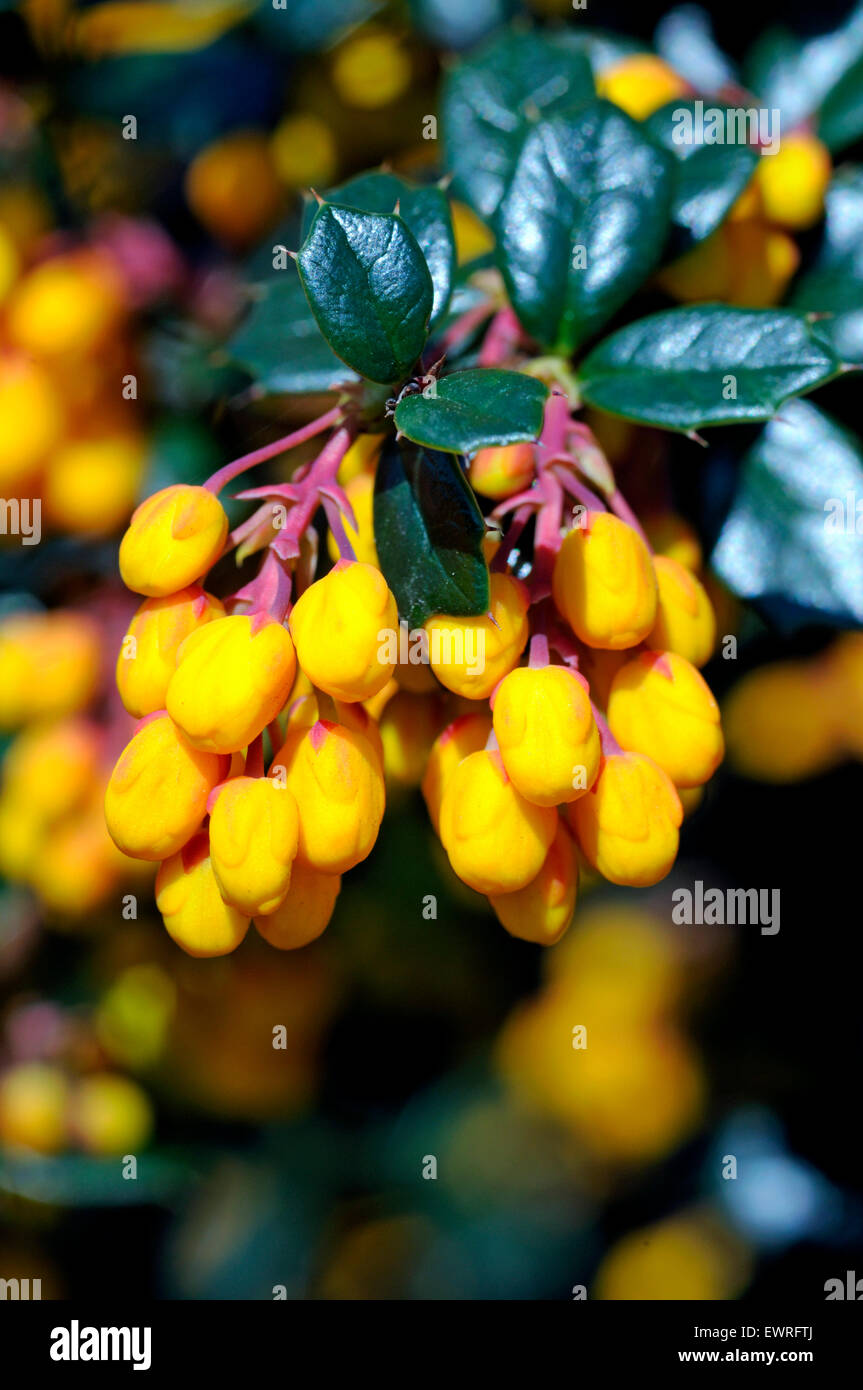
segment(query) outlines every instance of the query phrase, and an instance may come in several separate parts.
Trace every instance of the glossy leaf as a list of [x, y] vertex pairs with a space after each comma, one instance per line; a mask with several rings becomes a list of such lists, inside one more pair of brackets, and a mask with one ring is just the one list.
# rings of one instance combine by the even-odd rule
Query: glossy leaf
[[275, 273], [263, 284], [256, 288], [256, 297], [248, 314], [225, 348], [232, 360], [251, 374], [257, 388], [268, 394], [325, 392], [346, 381], [355, 380], [355, 376], [330, 349], [312, 313], [293, 264], [289, 264], [285, 270]]
[[[455, 243], [449, 201], [444, 192], [435, 185], [418, 186], [385, 171], [371, 171], [359, 175], [325, 194], [325, 201], [355, 208], [365, 212], [392, 213], [398, 204], [400, 218], [412, 231], [424, 255], [434, 286], [434, 296], [431, 320], [433, 326], [445, 311], [451, 294], [455, 272]], [[304, 210], [303, 237], [307, 235], [315, 215], [315, 204], [311, 199]]]
[[614, 414], [685, 433], [709, 425], [769, 419], [787, 398], [807, 392], [839, 373], [840, 364], [832, 347], [820, 340], [806, 314], [783, 309], [749, 310], [717, 305], [703, 305], [673, 309], [646, 317], [623, 328], [598, 345], [583, 362], [579, 376], [584, 400]]
[[[708, 236], [720, 225], [751, 179], [758, 162], [758, 151], [745, 144], [729, 143], [705, 143], [701, 140], [686, 140], [689, 132], [680, 112], [694, 113], [694, 102], [673, 101], [655, 113], [645, 122], [651, 134], [675, 157], [671, 211], [672, 237], [667, 258], [677, 257]], [[704, 136], [703, 122], [692, 120], [692, 135]]]
[[454, 173], [454, 192], [474, 207], [483, 216], [490, 219], [501, 201], [525, 133], [532, 123], [594, 97], [594, 86], [590, 63], [585, 53], [574, 45], [540, 33], [507, 31], [453, 68], [445, 81], [441, 105], [446, 167]]
[[392, 439], [384, 446], [377, 470], [374, 499], [374, 533], [381, 568], [396, 599], [400, 616], [413, 628], [421, 626], [430, 616], [441, 613], [466, 616], [487, 612], [489, 600], [489, 574], [481, 548], [486, 526], [458, 459], [408, 442]]
[[784, 406], [781, 418], [770, 422], [744, 460], [738, 492], [712, 555], [712, 567], [739, 596], [750, 599], [783, 599], [841, 624], [863, 624], [863, 544], [856, 530], [856, 500], [863, 498], [863, 457], [858, 442], [809, 402], [793, 401]]
[[526, 330], [542, 344], [566, 353], [585, 341], [627, 301], [658, 263], [668, 234], [672, 186], [672, 160], [630, 117], [609, 102], [595, 101], [576, 112], [550, 117], [527, 134], [498, 216], [498, 258], [514, 308]]
[[483, 447], [508, 444], [536, 439], [542, 427], [544, 403], [549, 391], [543, 383], [522, 373], [493, 369], [476, 368], [454, 373], [435, 383], [426, 393], [406, 396], [396, 408], [395, 421], [399, 431], [414, 441], [435, 449], [470, 455]]
[[823, 239], [815, 263], [797, 284], [792, 300], [794, 307], [832, 316], [815, 324], [815, 330], [820, 337], [829, 339], [843, 362], [863, 362], [863, 168], [847, 165], [837, 173], [827, 193]]

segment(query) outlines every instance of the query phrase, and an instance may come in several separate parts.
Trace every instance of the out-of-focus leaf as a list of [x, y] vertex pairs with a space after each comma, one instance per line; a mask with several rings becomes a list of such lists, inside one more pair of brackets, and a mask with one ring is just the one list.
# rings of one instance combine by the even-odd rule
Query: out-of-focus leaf
[[[858, 4], [846, 22], [830, 33], [802, 42], [783, 29], [770, 30], [757, 40], [747, 58], [744, 75], [746, 87], [767, 107], [781, 109], [783, 129], [789, 130], [817, 112], [863, 57], [863, 4]], [[838, 119], [836, 133], [841, 129]]]
[[674, 8], [660, 20], [655, 33], [655, 48], [668, 64], [685, 78], [696, 91], [704, 94], [717, 93], [728, 83], [736, 80], [735, 68], [716, 43], [708, 13], [698, 5], [686, 4]]
[[505, 32], [452, 69], [444, 84], [441, 106], [447, 168], [453, 171], [455, 192], [487, 219], [493, 215], [503, 195], [527, 128], [535, 121], [594, 97], [594, 83], [587, 55], [574, 46], [534, 32]]
[[428, 267], [414, 235], [399, 216], [360, 212], [330, 203], [321, 206], [298, 256], [300, 277], [317, 323], [334, 352], [353, 369], [374, 382], [389, 383], [404, 377], [418, 358], [425, 343], [434, 291]]
[[395, 422], [399, 431], [409, 438], [430, 448], [462, 454], [471, 454], [482, 448], [536, 439], [542, 427], [544, 403], [549, 391], [543, 383], [522, 373], [493, 369], [477, 368], [453, 373], [437, 382], [434, 393], [406, 396], [396, 408]]
[[625, 113], [606, 101], [595, 101], [574, 112], [551, 116], [528, 132], [498, 214], [498, 258], [512, 303], [524, 328], [541, 343], [566, 353], [585, 341], [625, 303], [658, 263], [668, 232], [672, 182], [672, 159]]
[[791, 401], [783, 407], [781, 418], [771, 421], [744, 460], [738, 491], [711, 558], [713, 567], [734, 592], [747, 599], [782, 598], [840, 623], [863, 624], [863, 543], [855, 528], [855, 502], [863, 496], [863, 456], [858, 442], [809, 402]]
[[818, 135], [832, 151], [836, 152], [856, 142], [863, 134], [863, 56], [850, 68], [824, 101], [818, 117]]
[[239, 371], [225, 362], [223, 353], [186, 324], [165, 322], [152, 330], [144, 341], [143, 354], [153, 395], [161, 405], [178, 410], [196, 411], [217, 398], [239, 389], [243, 383]]
[[581, 364], [580, 383], [584, 399], [608, 412], [685, 433], [705, 426], [769, 419], [788, 397], [802, 394], [837, 375], [841, 366], [833, 350], [818, 338], [805, 314], [782, 309], [750, 310], [717, 305], [703, 305], [673, 309], [649, 316], [624, 327], [599, 344]]
[[196, 1160], [187, 1154], [154, 1151], [141, 1154], [138, 1160], [138, 1175], [135, 1181], [123, 1180], [120, 1162], [115, 1159], [79, 1155], [10, 1157], [8, 1153], [0, 1161], [0, 1192], [47, 1205], [80, 1207], [136, 1205], [146, 1203], [169, 1203], [181, 1191], [198, 1180]]
[[342, 383], [356, 379], [355, 375], [330, 349], [312, 313], [293, 265], [289, 265], [284, 271], [271, 275], [266, 282], [256, 287], [257, 297], [250, 311], [226, 346], [230, 359], [251, 374], [256, 386], [268, 394], [300, 394], [331, 390]]
[[[358, 209], [365, 212], [392, 213], [398, 204], [399, 215], [413, 233], [424, 255], [434, 285], [434, 297], [431, 321], [432, 327], [445, 311], [451, 291], [455, 272], [455, 242], [449, 200], [441, 189], [433, 185], [418, 186], [388, 172], [371, 171], [355, 177], [324, 195], [326, 201]], [[316, 211], [316, 204], [310, 200], [305, 207], [303, 222], [303, 238], [308, 234]]]
[[843, 362], [863, 362], [863, 167], [846, 165], [835, 175], [827, 194], [823, 240], [815, 263], [795, 287], [792, 303], [797, 308], [835, 316], [816, 325], [819, 335], [828, 337]]
[[489, 600], [489, 575], [481, 547], [485, 532], [484, 520], [457, 458], [391, 438], [384, 446], [377, 468], [374, 498], [374, 532], [381, 569], [397, 602], [399, 614], [414, 629], [436, 614], [473, 616], [487, 611]]
[[[674, 259], [711, 234], [722, 222], [751, 179], [759, 158], [758, 151], [744, 144], [712, 144], [689, 142], [682, 138], [686, 132], [679, 113], [686, 110], [694, 114], [694, 102], [676, 100], [661, 108], [647, 120], [646, 125], [651, 135], [675, 156], [671, 213], [672, 237], [667, 258]], [[693, 120], [693, 134], [701, 134], [697, 122]]]
[[255, 8], [256, 0], [183, 0], [183, 4], [171, 0], [108, 0], [83, 11], [72, 23], [73, 47], [89, 59], [116, 54], [182, 52], [204, 47], [247, 18]]

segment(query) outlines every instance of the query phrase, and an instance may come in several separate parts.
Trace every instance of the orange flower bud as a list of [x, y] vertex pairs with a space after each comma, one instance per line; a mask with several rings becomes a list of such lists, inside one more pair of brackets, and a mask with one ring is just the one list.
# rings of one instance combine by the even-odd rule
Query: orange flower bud
[[176, 669], [167, 688], [166, 703], [169, 713], [193, 744], [209, 752], [231, 753], [247, 746], [280, 713], [293, 683], [297, 663], [290, 634], [281, 624], [264, 616], [234, 615], [216, 619], [193, 631], [178, 648]]
[[742, 678], [726, 698], [723, 711], [730, 763], [737, 772], [749, 778], [776, 784], [792, 783], [818, 774], [835, 765], [843, 753], [843, 746], [830, 709], [829, 688], [818, 677], [817, 668], [811, 663], [796, 661], [777, 663], [754, 670]]
[[812, 134], [803, 129], [782, 135], [781, 144], [774, 154], [760, 157], [755, 174], [767, 219], [794, 230], [809, 228], [822, 216], [825, 196], [832, 174], [831, 156], [826, 146]]
[[161, 860], [175, 854], [198, 829], [206, 812], [207, 799], [226, 769], [225, 759], [193, 747], [166, 714], [151, 718], [138, 729], [115, 765], [105, 795], [105, 814], [109, 832], [117, 847], [130, 857], [148, 860]]
[[169, 934], [178, 946], [193, 957], [206, 958], [229, 954], [243, 941], [252, 919], [223, 901], [212, 866], [206, 836], [204, 832], [178, 853], [167, 859], [160, 866], [156, 880], [156, 904]]
[[718, 705], [702, 676], [686, 658], [672, 652], [644, 652], [625, 665], [614, 679], [608, 704], [608, 721], [612, 732], [623, 748], [646, 753], [681, 787], [692, 787], [709, 780], [722, 758], [724, 746]]
[[686, 96], [689, 89], [682, 77], [662, 59], [650, 52], [629, 54], [601, 72], [597, 80], [597, 93], [621, 108], [637, 120], [641, 121], [672, 100]]
[[116, 665], [116, 684], [125, 708], [138, 719], [165, 707], [168, 686], [176, 668], [178, 648], [189, 634], [215, 618], [225, 616], [222, 603], [199, 586], [193, 585], [169, 595], [145, 600], [130, 622]]
[[481, 449], [471, 459], [468, 472], [471, 485], [478, 494], [491, 499], [504, 499], [528, 487], [534, 475], [534, 446], [529, 442], [504, 446], [498, 446]]
[[422, 781], [421, 788], [434, 829], [439, 833], [440, 807], [444, 792], [450, 776], [460, 762], [470, 754], [484, 749], [492, 730], [492, 719], [484, 709], [475, 713], [463, 715], [451, 722], [438, 736], [431, 748]]
[[291, 611], [290, 629], [296, 644], [298, 660], [313, 684], [336, 698], [351, 702], [370, 698], [384, 687], [392, 676], [396, 657], [388, 648], [394, 646], [399, 627], [396, 603], [380, 571], [365, 563], [340, 561], [331, 572], [310, 586], [301, 596]]
[[657, 589], [650, 555], [643, 541], [631, 526], [610, 513], [587, 512], [584, 525], [574, 528], [564, 539], [553, 571], [553, 594], [555, 603], [578, 637], [589, 646], [617, 650], [635, 645], [643, 640], [653, 625], [656, 615]]
[[320, 872], [298, 861], [294, 866], [287, 895], [276, 911], [265, 916], [255, 918], [255, 926], [262, 937], [271, 945], [281, 950], [295, 949], [305, 946], [322, 934], [331, 919], [341, 886], [341, 879], [339, 875]]
[[611, 882], [633, 886], [649, 886], [661, 880], [669, 871], [677, 855], [682, 809], [676, 789], [670, 779], [652, 759], [639, 753], [628, 752], [604, 757], [596, 782], [590, 792], [572, 805], [569, 816], [580, 846], [589, 864]]
[[656, 622], [645, 640], [650, 649], [677, 652], [697, 667], [703, 666], [712, 654], [716, 638], [716, 619], [709, 597], [698, 579], [678, 561], [658, 554], [653, 560], [658, 589], [658, 601]]
[[315, 869], [332, 874], [342, 874], [367, 857], [376, 840], [385, 805], [384, 780], [374, 748], [365, 736], [343, 725], [319, 720], [310, 730], [299, 728], [290, 731], [270, 770], [270, 776], [281, 775], [278, 770], [283, 767], [286, 786], [294, 794], [300, 813], [298, 858]]
[[141, 1086], [128, 1077], [115, 1074], [101, 1073], [85, 1077], [77, 1085], [72, 1096], [70, 1114], [71, 1127], [82, 1148], [89, 1153], [112, 1157], [140, 1151], [150, 1141], [154, 1120], [152, 1106]]
[[490, 902], [500, 922], [512, 936], [542, 945], [551, 945], [558, 941], [566, 931], [574, 914], [578, 880], [577, 856], [572, 838], [563, 821], [559, 820], [556, 833], [539, 874], [523, 888], [514, 892], [490, 896]]
[[693, 573], [698, 573], [701, 569], [703, 561], [702, 547], [697, 534], [691, 525], [681, 516], [671, 511], [650, 514], [640, 519], [655, 553], [675, 560]]
[[415, 695], [399, 691], [388, 703], [380, 720], [380, 733], [383, 749], [384, 770], [387, 781], [402, 786], [418, 786], [423, 776], [430, 750], [442, 723], [441, 702], [434, 695]]
[[34, 814], [46, 821], [55, 820], [67, 815], [83, 803], [97, 778], [100, 755], [100, 738], [96, 726], [82, 719], [68, 719], [51, 724], [34, 726], [21, 733], [13, 742], [2, 765], [4, 794], [27, 804]]
[[539, 873], [556, 831], [558, 813], [552, 808], [535, 806], [521, 795], [507, 774], [499, 752], [484, 750], [471, 754], [457, 765], [447, 781], [440, 809], [440, 835], [454, 871], [468, 886], [487, 894], [507, 893], [523, 888]]
[[228, 518], [217, 497], [203, 486], [173, 485], [159, 491], [137, 506], [121, 542], [119, 556], [120, 571], [125, 585], [135, 592], [154, 597], [169, 595], [200, 579], [220, 558], [228, 532]]
[[487, 699], [500, 679], [517, 664], [528, 637], [528, 595], [524, 585], [512, 576], [496, 572], [490, 576], [490, 614], [475, 617], [437, 616], [430, 618], [424, 625], [429, 637], [430, 663], [435, 674], [442, 684], [455, 693], [471, 699]]
[[68, 1135], [69, 1084], [63, 1073], [56, 1065], [35, 1061], [15, 1064], [0, 1076], [0, 1136], [5, 1144], [48, 1154], [58, 1153], [65, 1147]]
[[585, 794], [597, 775], [601, 753], [599, 736], [586, 690], [577, 676], [562, 666], [547, 666], [539, 669], [519, 668], [506, 675], [495, 695], [493, 710], [494, 727], [506, 771], [521, 794], [536, 805], [550, 806], [573, 801]]
[[291, 869], [297, 851], [299, 827], [297, 805], [291, 792], [271, 779], [244, 776], [230, 780], [218, 791], [211, 810], [209, 831], [211, 864], [222, 896], [228, 903], [247, 915], [268, 914], [278, 907], [287, 893], [291, 880]]

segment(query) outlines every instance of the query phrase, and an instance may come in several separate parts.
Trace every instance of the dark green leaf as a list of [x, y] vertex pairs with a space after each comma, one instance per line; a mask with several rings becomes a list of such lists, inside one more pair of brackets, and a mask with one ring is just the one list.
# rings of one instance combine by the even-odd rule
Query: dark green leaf
[[[673, 231], [668, 257], [675, 258], [712, 233], [721, 223], [749, 182], [759, 159], [756, 150], [744, 144], [726, 143], [709, 144], [686, 138], [688, 132], [679, 113], [683, 111], [694, 112], [694, 102], [674, 101], [654, 113], [645, 124], [656, 140], [677, 157], [674, 165], [671, 216]], [[698, 122], [693, 120], [692, 133], [697, 136], [703, 132]]]
[[673, 159], [646, 136], [640, 126], [611, 103], [597, 100], [577, 111], [545, 119], [527, 134], [509, 186], [498, 213], [498, 257], [512, 302], [525, 329], [543, 344], [566, 353], [586, 340], [624, 304], [658, 263], [668, 233]]
[[544, 403], [549, 391], [543, 383], [522, 373], [494, 369], [474, 368], [454, 373], [433, 384], [426, 392], [405, 397], [396, 409], [395, 420], [398, 430], [411, 439], [428, 447], [461, 454], [472, 454], [481, 448], [536, 439], [542, 427]]
[[501, 35], [452, 69], [444, 84], [441, 106], [447, 168], [454, 173], [454, 191], [486, 218], [493, 216], [503, 195], [526, 129], [533, 121], [592, 98], [595, 89], [590, 64], [584, 52], [572, 45], [538, 33], [509, 31]]
[[841, 368], [834, 352], [817, 338], [806, 315], [783, 309], [749, 310], [717, 305], [701, 305], [660, 312], [626, 326], [598, 345], [582, 364], [580, 379], [584, 400], [614, 414], [684, 432], [710, 425], [769, 419], [787, 398], [804, 393], [835, 376]]
[[460, 50], [476, 44], [518, 12], [519, 0], [472, 0], [469, 5], [460, 0], [408, 0], [413, 23], [419, 31], [437, 47], [449, 50]]
[[489, 601], [489, 575], [481, 547], [486, 528], [475, 498], [465, 478], [460, 461], [449, 454], [426, 450], [412, 443], [391, 439], [385, 444], [377, 469], [374, 499], [374, 533], [381, 568], [396, 599], [400, 617], [413, 628], [421, 626], [430, 616], [442, 613], [467, 617], [487, 612]]
[[863, 546], [856, 530], [855, 501], [863, 497], [863, 460], [858, 442], [809, 402], [793, 401], [784, 405], [781, 418], [770, 422], [744, 461], [738, 492], [712, 556], [712, 565], [724, 581], [741, 597], [752, 599], [780, 598], [830, 617], [839, 624], [863, 623]]
[[433, 299], [433, 284], [423, 254], [412, 232], [398, 216], [363, 212], [327, 203], [318, 210], [298, 258], [300, 276], [317, 323], [333, 351], [360, 375], [381, 383], [393, 382], [407, 375], [424, 347]]
[[833, 152], [838, 151], [854, 143], [863, 136], [863, 56], [852, 66], [825, 99], [818, 117], [818, 135]]
[[845, 166], [836, 174], [827, 193], [823, 240], [815, 263], [796, 285], [792, 302], [795, 308], [834, 315], [814, 326], [818, 336], [830, 340], [842, 362], [863, 362], [863, 169], [856, 166]]
[[335, 41], [339, 34], [369, 18], [375, 10], [381, 8], [380, 0], [293, 0], [276, 6], [268, 1], [257, 6], [254, 19], [255, 25], [261, 27], [269, 43], [273, 43], [280, 49], [305, 53], [315, 51]]
[[257, 298], [247, 316], [226, 346], [231, 359], [254, 376], [255, 385], [268, 394], [307, 393], [331, 390], [341, 383], [357, 378], [332, 352], [310, 310], [307, 299], [293, 265], [289, 264], [287, 268], [270, 276], [266, 282], [256, 288]]
[[694, 90], [701, 93], [718, 93], [725, 87], [737, 81], [737, 75], [732, 64], [716, 43], [709, 15], [703, 9], [691, 4], [684, 4], [669, 11], [659, 22], [654, 38], [657, 52], [671, 67], [687, 80]]
[[[358, 209], [365, 212], [392, 213], [398, 203], [400, 216], [413, 233], [424, 255], [434, 286], [434, 298], [431, 319], [432, 327], [446, 310], [455, 274], [455, 243], [449, 201], [441, 189], [435, 186], [416, 186], [388, 172], [374, 171], [359, 175], [325, 194], [326, 201]], [[309, 201], [304, 212], [303, 237], [307, 235], [315, 214], [315, 204]]]

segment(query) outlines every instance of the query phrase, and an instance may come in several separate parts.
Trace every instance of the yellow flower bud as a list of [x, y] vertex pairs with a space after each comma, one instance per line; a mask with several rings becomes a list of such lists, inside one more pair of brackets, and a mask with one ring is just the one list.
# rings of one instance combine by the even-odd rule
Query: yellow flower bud
[[486, 710], [460, 716], [453, 721], [439, 734], [430, 751], [421, 785], [422, 793], [435, 830], [439, 833], [440, 810], [442, 798], [451, 774], [463, 759], [470, 754], [484, 749], [492, 730], [492, 720]]
[[160, 866], [156, 881], [156, 904], [169, 934], [178, 946], [193, 957], [206, 958], [229, 954], [243, 941], [252, 919], [223, 901], [209, 856], [206, 835], [202, 834], [182, 851], [165, 860]]
[[337, 479], [339, 485], [345, 488], [357, 477], [364, 474], [373, 478], [385, 436], [381, 434], [361, 433], [353, 441], [343, 457], [338, 470]]
[[556, 809], [536, 806], [522, 796], [508, 776], [499, 752], [495, 750], [483, 750], [471, 754], [458, 764], [447, 781], [440, 809], [440, 835], [454, 871], [468, 886], [488, 895], [507, 893], [523, 888], [539, 873], [556, 831], [557, 815]]
[[818, 677], [817, 668], [810, 663], [798, 661], [776, 663], [753, 671], [743, 677], [726, 698], [723, 713], [730, 762], [736, 771], [749, 778], [776, 784], [792, 783], [818, 774], [835, 765], [844, 751], [831, 713], [828, 689]]
[[673, 512], [667, 511], [647, 515], [641, 520], [651, 545], [656, 553], [677, 561], [687, 569], [696, 574], [701, 570], [703, 561], [702, 548], [696, 531], [683, 517]]
[[758, 218], [728, 223], [721, 229], [728, 243], [732, 273], [730, 290], [727, 297], [729, 303], [749, 307], [769, 307], [778, 303], [783, 299], [788, 284], [800, 262], [800, 253], [796, 243], [786, 232], [770, 226]]
[[825, 194], [830, 182], [832, 167], [830, 153], [821, 141], [807, 131], [799, 130], [783, 136], [776, 154], [761, 156], [755, 174], [759, 186], [766, 218], [790, 229], [804, 229], [813, 225], [822, 214]]
[[439, 681], [450, 690], [469, 699], [487, 699], [500, 679], [516, 666], [528, 637], [528, 595], [525, 586], [511, 575], [495, 572], [490, 577], [490, 606], [488, 614], [474, 617], [434, 616], [424, 624], [429, 640], [430, 664]]
[[639, 753], [628, 752], [604, 757], [597, 780], [589, 793], [573, 804], [568, 814], [582, 851], [589, 864], [611, 882], [633, 886], [649, 886], [661, 880], [669, 871], [677, 855], [682, 809], [677, 792], [671, 780], [652, 759]]
[[59, 610], [51, 613], [17, 614], [0, 621], [0, 728], [12, 729], [26, 720], [49, 719], [75, 712], [88, 703], [95, 693], [99, 676], [101, 653], [100, 633], [95, 624], [78, 612]]
[[500, 922], [512, 936], [542, 945], [552, 945], [562, 937], [571, 922], [575, 907], [578, 879], [577, 856], [572, 838], [563, 821], [559, 820], [556, 833], [539, 874], [523, 888], [514, 892], [490, 896], [490, 902]]
[[342, 874], [367, 857], [373, 847], [384, 812], [385, 799], [384, 780], [374, 748], [364, 735], [343, 725], [320, 720], [309, 730], [298, 728], [290, 731], [270, 770], [270, 776], [281, 775], [278, 770], [284, 768], [285, 783], [296, 799], [300, 814], [298, 858], [312, 867], [330, 874]]
[[123, 289], [119, 274], [112, 260], [102, 252], [83, 251], [50, 258], [33, 268], [19, 284], [8, 306], [8, 332], [13, 342], [27, 352], [51, 357], [92, 352], [101, 347], [117, 325], [123, 312]]
[[[374, 473], [360, 472], [345, 487], [345, 492], [352, 507], [357, 525], [356, 530], [345, 517], [344, 521], [345, 532], [352, 546], [357, 561], [379, 568], [379, 562], [374, 537], [373, 514]], [[327, 532], [327, 548], [331, 559], [337, 564], [340, 556], [338, 545], [332, 532]]]
[[[334, 699], [333, 703], [336, 714], [336, 722], [353, 730], [365, 737], [375, 752], [380, 770], [384, 769], [384, 748], [378, 719], [361, 702], [347, 702]], [[306, 727], [311, 727], [320, 715], [318, 711], [314, 717], [302, 721]]]
[[0, 874], [13, 882], [29, 882], [36, 870], [45, 836], [45, 823], [43, 817], [30, 805], [28, 800], [4, 792], [0, 799]]
[[29, 1149], [44, 1154], [56, 1154], [66, 1146], [68, 1132], [69, 1084], [59, 1067], [47, 1063], [35, 1061], [15, 1064], [0, 1076], [0, 1136], [5, 1144]]
[[380, 736], [382, 741], [384, 770], [387, 781], [405, 787], [418, 786], [423, 776], [430, 750], [442, 723], [441, 703], [437, 697], [430, 695], [414, 695], [400, 690], [387, 704], [380, 721]]
[[610, 513], [587, 512], [583, 525], [575, 528], [564, 539], [553, 571], [553, 593], [555, 604], [581, 641], [590, 646], [618, 650], [636, 645], [646, 637], [656, 618], [657, 588], [650, 555], [643, 541], [633, 528]]
[[671, 651], [682, 655], [696, 667], [702, 667], [712, 655], [716, 638], [716, 619], [709, 597], [698, 579], [679, 562], [666, 556], [658, 555], [653, 558], [658, 591], [658, 598], [656, 622], [645, 640], [650, 649]]
[[330, 573], [310, 586], [301, 596], [291, 611], [290, 626], [300, 664], [314, 685], [336, 698], [350, 702], [364, 700], [381, 690], [392, 676], [396, 659], [389, 650], [398, 632], [398, 619], [396, 603], [381, 573], [371, 565], [359, 562], [339, 562]]
[[493, 723], [505, 769], [519, 792], [534, 804], [548, 807], [575, 800], [586, 793], [597, 775], [601, 753], [600, 742], [588, 695], [581, 680], [565, 667], [549, 665], [538, 669], [520, 667], [506, 676], [494, 696]]
[[643, 120], [670, 101], [687, 95], [689, 90], [685, 81], [662, 59], [650, 53], [637, 53], [626, 57], [603, 71], [597, 79], [597, 93], [624, 110], [635, 119]]
[[854, 631], [841, 634], [813, 671], [813, 685], [825, 690], [829, 706], [833, 712], [833, 720], [838, 744], [846, 749], [850, 755], [858, 758], [863, 757], [863, 633]]
[[192, 585], [168, 596], [146, 599], [130, 622], [116, 665], [116, 684], [125, 708], [138, 719], [165, 707], [168, 686], [176, 668], [178, 648], [190, 633], [217, 617], [225, 617], [222, 602], [198, 586]]
[[2, 767], [4, 795], [26, 802], [30, 809], [44, 821], [56, 820], [71, 813], [84, 802], [97, 776], [100, 756], [100, 738], [96, 726], [81, 719], [68, 719], [51, 724], [34, 726], [22, 732], [10, 746]]
[[612, 732], [623, 748], [642, 752], [655, 761], [678, 786], [685, 787], [697, 786], [709, 779], [722, 759], [724, 747], [718, 704], [700, 673], [686, 658], [672, 652], [644, 652], [623, 667], [613, 682], [608, 705], [608, 721]]
[[143, 437], [130, 433], [115, 432], [104, 436], [70, 440], [51, 454], [43, 488], [43, 501], [47, 518], [53, 526], [77, 533], [110, 533], [127, 521], [133, 509], [146, 466], [147, 445]]
[[64, 423], [62, 403], [57, 389], [48, 374], [41, 366], [22, 357], [4, 355], [0, 360], [0, 486], [4, 495], [14, 494], [30, 484], [36, 471], [60, 439]]
[[91, 913], [106, 900], [116, 884], [118, 875], [117, 856], [106, 829], [104, 816], [97, 804], [84, 814], [61, 822], [47, 831], [31, 871], [30, 881], [34, 890], [49, 911], [65, 918], [80, 918]]
[[153, 597], [169, 595], [200, 579], [220, 558], [228, 532], [228, 518], [217, 497], [203, 487], [180, 484], [162, 489], [145, 500], [134, 512], [120, 545], [119, 564], [124, 583], [134, 592]]
[[248, 746], [280, 712], [292, 687], [296, 668], [295, 650], [289, 632], [279, 623], [264, 616], [235, 615], [216, 619], [193, 631], [178, 648], [176, 669], [167, 688], [166, 707], [175, 721], [195, 746], [210, 752], [231, 753]]
[[297, 805], [291, 792], [270, 778], [242, 776], [228, 781], [218, 792], [211, 810], [209, 830], [211, 864], [222, 896], [228, 903], [247, 915], [268, 914], [280, 905], [290, 886], [292, 865], [297, 852], [299, 825]]
[[534, 475], [534, 446], [528, 442], [504, 446], [498, 446], [481, 449], [471, 459], [468, 472], [470, 482], [475, 491], [484, 497], [497, 500], [506, 498], [528, 487]]
[[604, 710], [607, 706], [608, 695], [615, 675], [630, 658], [628, 650], [614, 651], [584, 646], [579, 658], [579, 672], [587, 679], [591, 698], [595, 705]]
[[209, 794], [221, 779], [227, 765], [222, 757], [194, 748], [166, 714], [151, 718], [138, 729], [115, 765], [105, 795], [105, 817], [110, 835], [119, 849], [134, 858], [154, 861], [164, 859], [176, 853], [198, 829], [204, 817]]
[[731, 243], [724, 223], [715, 231], [662, 269], [657, 276], [657, 282], [669, 295], [683, 303], [702, 303], [706, 301], [726, 301], [732, 297], [735, 275]]
[[154, 1120], [152, 1106], [141, 1086], [128, 1077], [116, 1074], [100, 1073], [83, 1078], [76, 1086], [71, 1099], [70, 1121], [75, 1137], [86, 1152], [111, 1157], [138, 1152], [148, 1143], [152, 1133]]
[[341, 886], [341, 876], [324, 873], [298, 861], [294, 866], [287, 895], [275, 912], [255, 919], [255, 926], [262, 937], [271, 945], [281, 950], [297, 949], [306, 945], [321, 935], [331, 919]]

